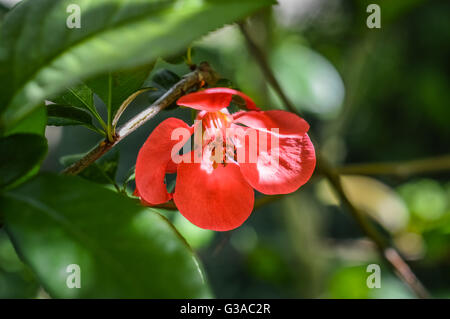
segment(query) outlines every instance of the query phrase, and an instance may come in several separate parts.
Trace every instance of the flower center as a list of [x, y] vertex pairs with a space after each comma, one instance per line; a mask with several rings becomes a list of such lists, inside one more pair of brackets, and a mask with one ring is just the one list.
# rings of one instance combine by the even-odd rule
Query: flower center
[[219, 111], [217, 112], [207, 112], [202, 118], [202, 125], [204, 132], [204, 141], [206, 148], [204, 151], [208, 152], [208, 156], [213, 168], [217, 168], [219, 164], [225, 165], [227, 161], [227, 157], [230, 156], [230, 152], [233, 153], [234, 145], [227, 140], [227, 129], [232, 125], [232, 117], [228, 114]]
[[232, 120], [231, 116], [222, 112], [218, 111], [219, 112], [207, 112], [202, 118], [202, 122], [203, 128], [204, 130], [209, 129], [217, 129], [224, 130], [230, 126], [232, 122]]

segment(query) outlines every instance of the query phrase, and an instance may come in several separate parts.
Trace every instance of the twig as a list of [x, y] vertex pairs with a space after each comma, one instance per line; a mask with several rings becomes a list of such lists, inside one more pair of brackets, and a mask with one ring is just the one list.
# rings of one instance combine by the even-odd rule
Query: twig
[[429, 294], [425, 288], [412, 271], [409, 266], [398, 253], [395, 248], [389, 246], [389, 242], [378, 232], [368, 220], [363, 212], [358, 209], [349, 199], [343, 189], [339, 175], [329, 164], [324, 158], [318, 157], [318, 167], [336, 191], [344, 205], [345, 205], [360, 227], [366, 234], [376, 245], [380, 253], [391, 265], [397, 274], [410, 288], [419, 298], [428, 298]]
[[228, 231], [224, 233], [221, 239], [216, 246], [213, 251], [212, 255], [215, 257], [219, 254], [229, 241], [231, 237], [232, 233], [232, 231]]
[[[364, 213], [357, 209], [349, 199], [345, 193], [342, 187], [339, 175], [331, 165], [319, 155], [317, 158], [317, 168], [324, 174], [338, 194], [343, 204], [345, 205], [366, 235], [375, 243], [381, 255], [393, 268], [395, 272], [416, 295], [420, 298], [426, 298], [430, 295], [415, 275], [407, 264], [393, 247], [390, 247], [388, 242], [384, 239], [367, 219]], [[241, 23], [239, 27], [247, 43], [250, 52], [254, 56], [266, 78], [269, 83], [277, 93], [282, 100], [288, 110], [294, 113], [300, 114], [285, 94], [277, 80], [270, 66], [263, 50], [259, 48], [249, 35], [245, 25]]]
[[264, 51], [260, 49], [251, 37], [244, 24], [239, 22], [240, 29], [245, 38], [249, 50], [258, 62], [259, 66], [265, 77], [265, 78], [276, 92], [281, 99], [286, 108], [291, 112], [298, 113], [298, 111], [290, 101], [286, 94], [284, 92], [274, 74], [271, 69]]
[[350, 174], [373, 175], [391, 175], [404, 178], [415, 174], [426, 173], [439, 172], [447, 170], [450, 170], [450, 155], [442, 155], [444, 156], [432, 157], [423, 159], [400, 162], [371, 163], [365, 164], [351, 164], [336, 168], [336, 171], [341, 174]]
[[131, 103], [131, 102], [135, 100], [135, 98], [141, 94], [150, 90], [154, 90], [155, 89], [151, 87], [147, 87], [139, 90], [135, 92], [131, 95], [124, 101], [123, 101], [121, 105], [114, 116], [114, 117], [111, 124], [113, 128], [114, 132], [118, 122], [121, 116], [126, 109]]
[[216, 81], [217, 76], [207, 62], [202, 62], [197, 69], [185, 76], [162, 96], [149, 107], [131, 119], [117, 130], [117, 132], [111, 141], [105, 140], [100, 143], [86, 155], [78, 161], [64, 170], [62, 174], [73, 175], [77, 175], [116, 145], [124, 138], [133, 132], [139, 127], [152, 118], [162, 110], [172, 104], [180, 97], [203, 82], [212, 83]]
[[282, 198], [285, 195], [265, 195], [255, 200], [254, 206], [254, 210], [255, 210], [268, 204], [276, 201]]

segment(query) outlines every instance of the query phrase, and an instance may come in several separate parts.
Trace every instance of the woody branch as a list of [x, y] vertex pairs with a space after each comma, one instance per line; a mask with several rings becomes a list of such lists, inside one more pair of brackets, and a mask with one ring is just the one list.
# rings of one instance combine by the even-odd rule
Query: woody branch
[[210, 67], [208, 63], [203, 62], [192, 72], [185, 76], [154, 103], [140, 113], [135, 116], [123, 125], [117, 129], [117, 133], [113, 137], [112, 141], [105, 140], [101, 142], [81, 159], [65, 169], [62, 174], [73, 175], [77, 175], [114, 147], [127, 136], [174, 102], [183, 95], [196, 87], [200, 87], [202, 82], [210, 83], [215, 81], [218, 77]]

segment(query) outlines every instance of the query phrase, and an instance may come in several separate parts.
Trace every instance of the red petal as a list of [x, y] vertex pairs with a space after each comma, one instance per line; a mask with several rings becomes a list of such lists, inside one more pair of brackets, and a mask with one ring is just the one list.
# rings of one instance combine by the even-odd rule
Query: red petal
[[233, 95], [237, 95], [243, 98], [246, 103], [247, 109], [252, 110], [258, 110], [254, 102], [248, 96], [241, 92], [228, 88], [211, 88], [205, 90], [193, 93], [188, 94], [180, 98], [177, 102], [178, 105], [186, 106], [194, 109], [207, 111], [212, 112], [218, 111], [224, 108], [228, 107], [232, 99]]
[[279, 110], [271, 110], [269, 111], [262, 111], [238, 112], [233, 114], [234, 123], [239, 123], [252, 128], [258, 129], [269, 130], [273, 128], [278, 128], [280, 134], [284, 134], [302, 136], [309, 130], [309, 124], [305, 120], [290, 112]]
[[174, 118], [169, 118], [158, 125], [150, 135], [140, 150], [137, 158], [135, 174], [136, 176], [136, 190], [143, 202], [153, 205], [164, 203], [171, 199], [172, 195], [168, 193], [164, 181], [166, 172], [174, 172], [176, 169], [176, 164], [172, 162], [171, 155], [172, 149], [177, 145], [178, 150], [184, 145], [187, 140], [185, 137], [177, 136], [178, 140], [171, 140], [173, 130], [180, 128], [186, 128], [192, 135], [192, 129], [185, 123], [181, 120]]
[[237, 164], [230, 163], [225, 166], [219, 164], [217, 168], [213, 169], [210, 163], [180, 163], [178, 167], [178, 171], [174, 196], [174, 201], [181, 214], [194, 224], [201, 228], [219, 231], [227, 231], [238, 227], [248, 218], [252, 211], [254, 202], [254, 192], [251, 186], [244, 180]]
[[[289, 112], [278, 110], [250, 112], [241, 112], [233, 114], [235, 123], [244, 124], [247, 135], [243, 136], [234, 133], [235, 138], [240, 140], [237, 146], [238, 150], [245, 145], [245, 157], [238, 158], [242, 173], [248, 182], [257, 190], [265, 194], [284, 194], [293, 192], [308, 181], [314, 170], [316, 161], [314, 147], [306, 133], [309, 128], [309, 124], [297, 115]], [[255, 142], [250, 144], [251, 129], [255, 128], [257, 132]], [[278, 137], [278, 145], [272, 145], [271, 137]], [[278, 129], [278, 133], [271, 131], [275, 128]], [[266, 147], [261, 143], [261, 141], [266, 143]]]
[[144, 200], [139, 193], [138, 189], [136, 188], [133, 193], [133, 196], [139, 197], [142, 205], [147, 206], [152, 206], [154, 205]]
[[[278, 194], [287, 194], [295, 191], [309, 180], [315, 168], [316, 160], [314, 147], [308, 135], [306, 133], [302, 136], [286, 135], [279, 135], [278, 147], [274, 147], [270, 141], [270, 134], [267, 134], [267, 151], [261, 150], [261, 145], [258, 145], [258, 150], [256, 163], [251, 163], [246, 159], [244, 163], [239, 163], [243, 175], [249, 184], [261, 193], [269, 195]], [[269, 161], [278, 156], [278, 161]]]

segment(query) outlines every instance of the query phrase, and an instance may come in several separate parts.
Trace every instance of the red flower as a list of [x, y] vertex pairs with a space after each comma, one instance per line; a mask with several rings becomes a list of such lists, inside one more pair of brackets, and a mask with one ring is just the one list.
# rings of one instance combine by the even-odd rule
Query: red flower
[[[140, 151], [136, 162], [136, 192], [144, 204], [151, 206], [161, 204], [173, 199], [181, 214], [198, 227], [220, 231], [231, 230], [241, 225], [251, 214], [254, 203], [254, 189], [264, 194], [284, 194], [293, 192], [308, 181], [314, 170], [316, 161], [314, 148], [307, 134], [309, 127], [306, 121], [294, 114], [282, 110], [260, 111], [249, 97], [240, 92], [226, 88], [214, 88], [189, 94], [179, 99], [177, 103], [200, 111], [197, 117], [201, 124], [190, 126], [177, 118], [169, 118], [158, 125], [150, 135]], [[179, 150], [190, 141], [191, 134], [200, 127], [211, 134], [201, 136], [200, 145], [181, 156], [178, 155]], [[235, 94], [245, 101], [248, 110], [230, 114], [226, 110]], [[173, 193], [168, 193], [165, 182], [166, 173], [177, 173], [175, 189]], [[186, 134], [177, 134], [183, 129]]]

